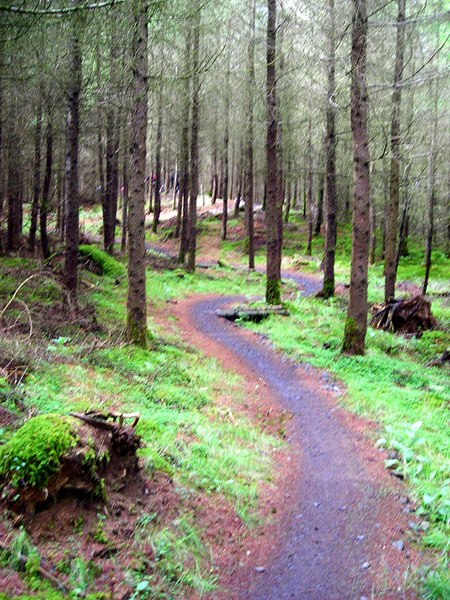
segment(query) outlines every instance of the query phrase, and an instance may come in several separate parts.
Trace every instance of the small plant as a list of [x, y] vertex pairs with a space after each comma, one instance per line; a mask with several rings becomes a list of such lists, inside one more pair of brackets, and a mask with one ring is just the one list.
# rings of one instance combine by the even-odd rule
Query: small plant
[[29, 557], [35, 550], [27, 533], [23, 526], [21, 526], [18, 534], [12, 540], [7, 550], [7, 561], [14, 570], [21, 570], [25, 564], [23, 559]]
[[106, 516], [98, 512], [97, 516], [98, 520], [96, 530], [94, 534], [94, 540], [102, 544], [108, 545], [110, 542], [105, 531], [105, 526]]
[[158, 513], [155, 512], [151, 513], [145, 513], [137, 520], [134, 533], [135, 539], [136, 544], [147, 542], [150, 536], [151, 532], [151, 526], [155, 524], [158, 518]]
[[94, 581], [98, 573], [97, 567], [95, 565], [92, 561], [87, 561], [82, 557], [78, 557], [71, 561], [70, 576], [70, 581], [73, 588], [71, 595], [76, 598], [82, 596], [84, 597], [89, 587]]
[[150, 585], [150, 579], [143, 579], [137, 583], [133, 593], [130, 597], [130, 600], [141, 600], [148, 598], [151, 592]]
[[73, 523], [74, 531], [80, 535], [83, 531], [85, 521], [83, 516], [79, 516], [79, 517], [74, 518]]

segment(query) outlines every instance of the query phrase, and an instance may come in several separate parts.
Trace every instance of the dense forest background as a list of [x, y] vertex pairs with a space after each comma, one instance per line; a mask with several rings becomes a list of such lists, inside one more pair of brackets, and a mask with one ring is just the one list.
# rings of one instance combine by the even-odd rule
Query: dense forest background
[[[352, 7], [350, 2], [280, 3], [273, 44], [274, 61], [268, 61], [267, 7], [259, 3], [187, 3], [167, 1], [144, 3], [136, 2], [1, 4], [1, 126], [0, 205], [3, 227], [3, 251], [17, 251], [26, 233], [30, 250], [42, 252], [46, 259], [66, 234], [69, 262], [74, 263], [76, 241], [72, 233], [78, 224], [78, 205], [103, 205], [105, 249], [113, 251], [115, 218], [120, 215], [125, 245], [131, 149], [136, 140], [136, 119], [140, 119], [140, 168], [145, 170], [146, 200], [150, 205], [154, 189], [155, 230], [158, 224], [162, 190], [169, 191], [175, 178], [180, 187], [177, 235], [181, 235], [180, 260], [195, 247], [187, 238], [189, 228], [195, 233], [191, 207], [198, 194], [234, 199], [264, 205], [269, 195], [269, 214], [274, 203], [267, 154], [267, 68], [273, 63], [276, 113], [277, 201], [283, 204], [284, 220], [288, 222], [290, 206], [301, 209], [311, 228], [307, 247], [324, 226], [334, 235], [334, 213], [341, 224], [352, 220], [352, 127], [350, 123], [352, 69], [350, 62]], [[373, 2], [364, 7], [368, 19], [366, 91], [371, 190], [370, 215], [370, 261], [386, 260], [386, 301], [394, 295], [396, 265], [400, 257], [408, 254], [408, 236], [421, 240], [424, 247], [449, 253], [448, 186], [448, 106], [447, 100], [448, 48], [448, 7], [445, 2]], [[134, 218], [136, 183], [132, 183], [130, 223]], [[148, 21], [148, 40], [139, 20], [143, 10]], [[253, 248], [251, 223], [247, 224], [250, 256]], [[69, 289], [75, 288], [74, 277], [67, 272]], [[137, 167], [132, 149], [131, 178]], [[142, 101], [140, 116], [135, 114], [138, 100]], [[40, 244], [35, 243], [39, 220]], [[226, 238], [226, 217], [221, 234]], [[116, 212], [120, 197], [122, 215]], [[333, 197], [331, 209], [327, 197]]]
[[449, 380], [450, 150], [449, 100], [450, 0], [27, 0], [0, 0], [0, 600], [120, 599], [294, 597], [303, 588], [321, 598], [345, 598], [356, 589], [358, 598], [448, 600], [450, 592], [448, 564], [450, 512]]

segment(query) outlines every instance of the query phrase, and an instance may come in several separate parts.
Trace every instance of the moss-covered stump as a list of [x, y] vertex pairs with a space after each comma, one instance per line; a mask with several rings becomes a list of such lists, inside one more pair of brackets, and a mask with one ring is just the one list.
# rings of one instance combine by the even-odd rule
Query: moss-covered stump
[[124, 265], [107, 253], [94, 245], [82, 244], [79, 248], [79, 256], [87, 261], [87, 266], [96, 274], [109, 276], [118, 279], [120, 279], [126, 275], [126, 269]]
[[117, 490], [126, 485], [127, 479], [140, 469], [136, 452], [140, 445], [140, 440], [133, 428], [124, 424], [122, 420], [113, 423], [105, 418], [94, 418], [87, 415], [65, 416], [53, 414], [35, 416], [25, 423], [0, 449], [0, 474], [1, 500], [17, 513], [33, 513], [38, 509], [43, 508], [51, 501], [55, 501], [61, 493], [74, 493], [89, 497], [105, 498], [109, 489]]

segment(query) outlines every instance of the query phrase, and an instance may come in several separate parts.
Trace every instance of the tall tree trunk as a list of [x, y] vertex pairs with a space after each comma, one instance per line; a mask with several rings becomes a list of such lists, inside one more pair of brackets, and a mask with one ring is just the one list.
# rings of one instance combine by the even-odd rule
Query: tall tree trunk
[[104, 247], [106, 252], [113, 254], [115, 239], [115, 235], [117, 212], [118, 186], [118, 170], [119, 142], [115, 110], [110, 106], [107, 116], [106, 135], [107, 139], [106, 146], [106, 187], [104, 196], [103, 217], [104, 241]]
[[7, 251], [12, 252], [17, 251], [20, 246], [21, 224], [21, 187], [18, 156], [17, 154], [18, 140], [14, 131], [9, 137], [7, 187], [8, 208], [7, 229]]
[[189, 138], [190, 116], [190, 79], [188, 76], [191, 66], [191, 24], [189, 24], [186, 34], [185, 61], [185, 75], [183, 95], [183, 110], [184, 118], [182, 122], [180, 157], [180, 184], [178, 214], [176, 233], [177, 237], [181, 234], [178, 262], [184, 264], [189, 245]]
[[292, 195], [292, 183], [289, 183], [286, 200], [286, 207], [284, 215], [284, 223], [286, 226], [289, 222], [290, 213], [291, 209], [293, 196]]
[[353, 0], [352, 46], [351, 55], [351, 122], [353, 145], [354, 179], [353, 206], [353, 241], [350, 292], [350, 300], [346, 319], [343, 346], [343, 352], [350, 354], [363, 354], [365, 349], [365, 339], [367, 328], [368, 305], [367, 300], [370, 223], [370, 165], [367, 116], [368, 98], [366, 81], [367, 61], [367, 15], [366, 0]]
[[124, 126], [123, 135], [123, 146], [122, 167], [123, 189], [122, 218], [121, 252], [125, 252], [127, 244], [128, 218], [129, 190], [129, 165], [128, 146]]
[[307, 216], [308, 222], [306, 255], [311, 257], [312, 253], [313, 224], [314, 220], [313, 216], [314, 194], [313, 156], [312, 141], [312, 120], [309, 116], [308, 127], [308, 176], [307, 199]]
[[154, 208], [152, 229], [155, 234], [159, 223], [161, 208], [161, 188], [162, 184], [161, 171], [161, 161], [162, 139], [162, 122], [163, 114], [162, 91], [160, 88], [158, 97], [157, 118], [156, 146], [155, 149], [155, 185]]
[[211, 204], [215, 205], [217, 199], [218, 189], [217, 160], [217, 156], [218, 152], [217, 145], [217, 119], [218, 115], [217, 110], [217, 105], [215, 105], [214, 119], [213, 128], [213, 142], [212, 147], [211, 170]]
[[30, 252], [34, 252], [35, 247], [39, 208], [39, 203], [41, 188], [41, 154], [42, 132], [42, 101], [39, 97], [36, 118], [35, 140], [34, 157], [33, 190], [33, 197], [31, 211], [31, 218], [28, 244]]
[[225, 102], [224, 119], [225, 127], [224, 134], [223, 163], [224, 167], [223, 200], [222, 231], [222, 240], [226, 240], [227, 236], [228, 210], [229, 177], [229, 129], [230, 107], [230, 57], [228, 57], [228, 64], [225, 81]]
[[323, 219], [324, 192], [324, 175], [320, 174], [319, 181], [318, 199], [316, 219], [314, 229], [314, 236], [319, 236], [321, 232]]
[[78, 279], [79, 224], [79, 174], [78, 170], [80, 122], [79, 121], [80, 97], [82, 86], [82, 56], [80, 38], [80, 18], [77, 13], [71, 23], [70, 46], [70, 73], [68, 93], [67, 140], [66, 175], [66, 240], [65, 263], [65, 281], [72, 299], [77, 303]]
[[400, 227], [398, 248], [396, 258], [396, 272], [397, 272], [401, 256], [408, 256], [408, 240], [409, 218], [409, 207], [410, 203], [409, 190], [409, 174], [411, 167], [411, 162], [406, 166], [403, 178], [404, 190], [404, 202]]
[[178, 156], [175, 165], [173, 184], [172, 197], [172, 210], [176, 210], [177, 208], [177, 191], [179, 177], [178, 168]]
[[200, 89], [199, 66], [200, 31], [201, 19], [201, 4], [198, 0], [195, 4], [195, 12], [193, 26], [192, 73], [192, 112], [191, 133], [190, 156], [191, 169], [190, 176], [189, 217], [189, 248], [187, 265], [187, 269], [191, 272], [195, 272], [197, 237], [197, 199], [199, 192], [199, 130], [200, 108], [200, 99], [199, 95]]
[[65, 210], [66, 212], [65, 203], [65, 162], [66, 154], [64, 150], [61, 150], [59, 157], [58, 168], [58, 172], [57, 203], [58, 207], [57, 222], [57, 230], [59, 235], [59, 239], [62, 243], [64, 241], [65, 233]]
[[281, 304], [281, 272], [282, 238], [280, 234], [279, 222], [282, 217], [282, 204], [280, 200], [278, 153], [278, 105], [276, 87], [276, 60], [277, 56], [276, 49], [276, 17], [277, 11], [276, 0], [268, 0], [267, 41], [267, 86], [266, 90], [267, 108], [267, 140], [266, 144], [267, 166], [267, 193], [266, 216], [267, 256], [267, 265], [266, 300], [268, 304]]
[[40, 210], [40, 228], [41, 248], [44, 259], [48, 259], [51, 255], [47, 229], [47, 218], [49, 210], [51, 181], [53, 164], [53, 137], [52, 116], [49, 111], [47, 116], [46, 141], [46, 159], [45, 170], [42, 194], [42, 200]]
[[127, 339], [132, 342], [142, 347], [146, 347], [147, 343], [146, 269], [145, 258], [145, 210], [146, 188], [145, 182], [147, 127], [148, 81], [148, 31], [147, 27], [148, 13], [148, 5], [147, 0], [132, 0], [133, 23], [132, 74], [132, 87], [131, 91], [133, 111], [132, 116], [131, 129], [130, 172], [130, 190], [128, 224], [129, 250], [128, 255], [128, 279], [129, 283], [127, 305]]
[[374, 203], [372, 198], [370, 209], [370, 245], [369, 264], [374, 265], [376, 261], [376, 256], [377, 234], [377, 225], [376, 212]]
[[100, 47], [97, 40], [96, 49], [96, 72], [98, 95], [97, 101], [98, 105], [97, 118], [98, 118], [97, 129], [97, 155], [98, 165], [99, 185], [98, 187], [99, 197], [103, 208], [105, 201], [105, 187], [104, 160], [104, 152], [102, 134], [103, 125], [102, 120], [102, 109], [101, 111], [102, 98], [100, 92], [102, 88], [101, 75], [101, 62]]
[[[4, 42], [0, 38], [0, 222], [2, 217], [5, 195], [3, 170], [4, 158], [3, 154], [4, 150], [3, 146], [4, 136], [4, 125], [3, 121], [4, 105], [4, 83], [3, 79], [4, 57]], [[3, 251], [1, 229], [0, 227], [0, 254]]]
[[336, 85], [335, 80], [335, 6], [334, 0], [328, 0], [329, 16], [329, 46], [328, 69], [328, 98], [326, 114], [326, 176], [325, 199], [326, 223], [325, 241], [323, 295], [328, 298], [334, 295], [335, 287], [335, 254], [337, 234], [337, 223], [336, 219], [337, 207], [336, 174], [336, 104], [334, 98]]
[[432, 260], [432, 254], [434, 230], [434, 221], [435, 199], [436, 192], [435, 188], [436, 178], [436, 145], [438, 117], [437, 113], [438, 109], [438, 101], [437, 84], [436, 87], [434, 105], [434, 122], [431, 131], [431, 139], [428, 166], [428, 183], [427, 200], [428, 226], [426, 238], [425, 257], [425, 272], [422, 290], [424, 296], [427, 292]]
[[398, 219], [400, 192], [400, 150], [401, 128], [400, 112], [401, 106], [401, 82], [403, 77], [405, 37], [405, 0], [398, 0], [398, 5], [396, 49], [395, 68], [392, 98], [391, 143], [390, 188], [386, 227], [385, 270], [385, 302], [394, 299], [397, 272], [396, 267]]

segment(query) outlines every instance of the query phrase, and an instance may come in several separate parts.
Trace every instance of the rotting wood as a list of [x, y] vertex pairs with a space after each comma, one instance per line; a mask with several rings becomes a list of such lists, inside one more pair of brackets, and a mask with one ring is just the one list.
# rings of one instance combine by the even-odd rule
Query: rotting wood
[[[131, 426], [131, 428], [135, 428], [140, 418], [140, 413], [122, 413], [114, 411], [107, 412], [107, 413], [99, 411], [89, 411], [83, 414], [79, 413], [71, 412], [70, 415], [87, 423], [94, 426], [109, 430], [115, 429], [118, 423], [121, 427], [124, 423], [125, 419], [133, 419]], [[110, 419], [114, 422], [109, 422], [108, 419]]]
[[[37, 569], [41, 576], [49, 581], [58, 589], [64, 594], [68, 594], [69, 591], [66, 585], [62, 582], [48, 570], [41, 566], [40, 565]], [[27, 556], [20, 552], [17, 557], [21, 565], [25, 567], [29, 560]], [[0, 550], [4, 552], [8, 552], [10, 548], [0, 543]], [[78, 597], [85, 597], [85, 594], [78, 594]]]
[[371, 325], [375, 328], [400, 333], [410, 333], [414, 334], [426, 330], [432, 329], [437, 325], [437, 321], [432, 314], [431, 309], [431, 302], [422, 295], [411, 298], [399, 300], [393, 300], [382, 305], [374, 305], [374, 314]]
[[259, 322], [267, 318], [272, 315], [287, 316], [290, 314], [288, 310], [283, 308], [280, 305], [268, 308], [260, 309], [250, 309], [239, 307], [233, 309], [216, 311], [216, 315], [222, 318], [224, 318], [230, 321], [235, 321], [238, 319], [248, 320], [250, 321]]

